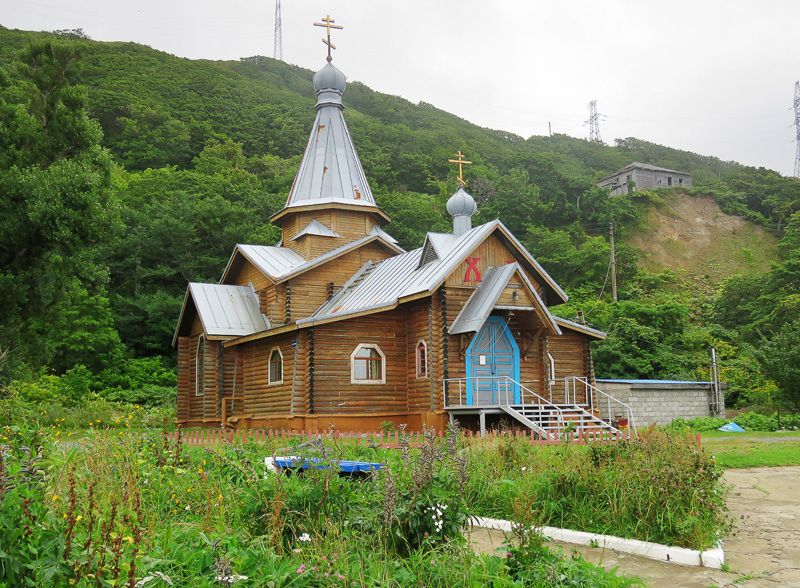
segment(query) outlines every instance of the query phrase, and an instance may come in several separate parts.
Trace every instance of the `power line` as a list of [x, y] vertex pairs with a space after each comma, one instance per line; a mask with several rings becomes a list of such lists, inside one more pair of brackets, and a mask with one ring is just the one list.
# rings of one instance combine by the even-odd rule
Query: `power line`
[[282, 48], [282, 34], [281, 11], [281, 4], [280, 0], [276, 0], [275, 7], [274, 32], [274, 41], [273, 56], [275, 59], [283, 61]]
[[796, 142], [796, 151], [794, 169], [794, 176], [800, 178], [800, 81], [795, 81], [794, 98], [794, 103], [793, 103], [795, 118]]

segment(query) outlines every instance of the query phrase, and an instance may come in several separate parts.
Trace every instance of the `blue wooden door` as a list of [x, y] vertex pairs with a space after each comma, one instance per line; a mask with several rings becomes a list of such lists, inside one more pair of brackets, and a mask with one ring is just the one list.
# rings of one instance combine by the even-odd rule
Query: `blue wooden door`
[[490, 316], [470, 343], [466, 356], [466, 369], [468, 381], [467, 392], [467, 405], [490, 405], [512, 403], [516, 404], [520, 403], [519, 376], [519, 350], [504, 319], [496, 316]]

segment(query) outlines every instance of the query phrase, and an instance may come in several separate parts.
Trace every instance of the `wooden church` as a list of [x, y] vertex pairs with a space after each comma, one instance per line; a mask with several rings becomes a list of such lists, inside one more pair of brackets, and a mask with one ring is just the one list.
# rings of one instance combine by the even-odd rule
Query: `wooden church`
[[270, 219], [281, 228], [282, 238], [276, 246], [237, 244], [218, 284], [189, 283], [173, 342], [178, 350], [177, 422], [182, 427], [207, 426], [271, 427], [308, 430], [379, 430], [386, 421], [417, 431], [426, 425], [442, 429], [451, 417], [467, 426], [482, 427], [503, 420], [541, 432], [553, 430], [553, 422], [580, 415], [582, 426], [608, 426], [598, 416], [599, 401], [595, 389], [589, 343], [605, 336], [602, 332], [552, 315], [549, 308], [568, 300], [564, 291], [499, 220], [472, 227], [476, 204], [462, 183], [446, 204], [452, 219], [452, 233], [428, 233], [421, 247], [407, 252], [383, 228], [390, 220], [375, 201], [344, 119], [345, 76], [329, 60], [312, 78], [317, 97], [316, 116], [304, 155], [283, 209]]

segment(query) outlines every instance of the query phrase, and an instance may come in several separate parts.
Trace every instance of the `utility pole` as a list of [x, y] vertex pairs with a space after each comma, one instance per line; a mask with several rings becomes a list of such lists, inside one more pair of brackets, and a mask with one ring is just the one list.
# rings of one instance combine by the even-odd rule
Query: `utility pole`
[[548, 121], [548, 126], [549, 136], [552, 137], [552, 130], [551, 123], [552, 122]]
[[610, 224], [610, 246], [611, 252], [610, 271], [611, 275], [612, 297], [614, 303], [618, 301], [616, 271], [616, 257], [615, 250], [614, 227], [613, 220]]
[[276, 0], [275, 8], [274, 31], [274, 41], [273, 56], [275, 59], [283, 61], [282, 50], [282, 33], [281, 10], [281, 4], [280, 0]]
[[589, 116], [588, 120], [584, 122], [585, 125], [589, 124], [589, 141], [593, 142], [602, 143], [599, 127], [599, 121], [601, 116], [597, 111], [597, 100], [592, 99], [589, 104]]
[[796, 152], [794, 168], [794, 176], [800, 179], [800, 81], [796, 81], [794, 93], [794, 101], [793, 105], [795, 117], [796, 143]]
[[722, 398], [720, 388], [716, 349], [712, 346], [710, 350], [711, 354], [711, 374], [712, 380], [711, 384], [712, 388], [712, 403], [711, 411], [714, 416], [721, 416]]

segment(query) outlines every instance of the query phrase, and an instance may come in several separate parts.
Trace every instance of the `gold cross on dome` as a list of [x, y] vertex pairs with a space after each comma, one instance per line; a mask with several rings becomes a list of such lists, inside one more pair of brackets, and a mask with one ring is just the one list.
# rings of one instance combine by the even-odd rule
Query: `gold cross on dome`
[[343, 29], [343, 26], [335, 25], [335, 20], [331, 19], [329, 15], [327, 15], [322, 19], [322, 22], [312, 24], [318, 27], [322, 27], [326, 29], [326, 34], [327, 38], [323, 38], [322, 42], [327, 45], [328, 49], [327, 61], [330, 62], [332, 61], [331, 49], [336, 49], [336, 46], [331, 41], [331, 29]]
[[464, 154], [459, 150], [456, 155], [456, 159], [448, 159], [448, 163], [457, 164], [458, 166], [458, 175], [457, 179], [458, 183], [462, 186], [466, 186], [466, 182], [463, 178], [463, 165], [469, 165], [473, 163], [464, 159]]

